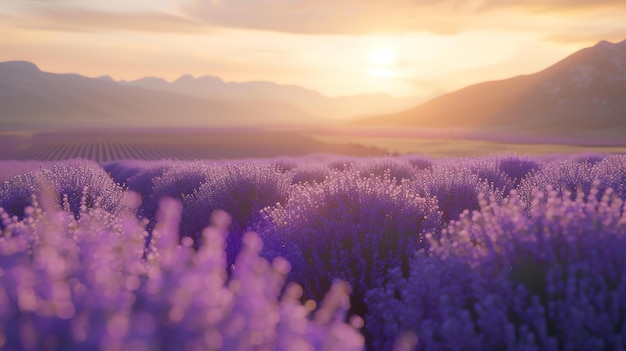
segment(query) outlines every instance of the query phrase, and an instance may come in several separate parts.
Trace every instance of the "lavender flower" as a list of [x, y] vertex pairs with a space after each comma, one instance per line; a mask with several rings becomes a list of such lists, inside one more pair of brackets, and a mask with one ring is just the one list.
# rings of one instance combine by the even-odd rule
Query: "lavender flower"
[[[45, 193], [24, 211], [27, 217], [18, 221], [7, 220], [8, 224], [0, 238], [0, 348], [8, 350], [94, 350], [98, 349], [169, 350], [260, 350], [362, 350], [364, 341], [357, 328], [343, 322], [345, 310], [349, 309], [345, 283], [337, 283], [331, 290], [329, 297], [314, 314], [310, 303], [303, 305], [299, 302], [300, 287], [291, 284], [281, 299], [281, 290], [291, 265], [283, 259], [277, 258], [271, 263], [258, 256], [263, 244], [254, 233], [246, 233], [236, 267], [229, 280], [226, 270], [225, 238], [230, 216], [222, 212], [214, 213], [210, 227], [202, 232], [203, 243], [196, 252], [189, 237], [180, 241], [178, 232], [181, 204], [169, 199], [163, 202], [148, 253], [144, 259], [144, 229], [128, 210], [126, 215], [115, 216], [100, 208], [81, 207], [78, 219], [72, 213], [59, 210], [52, 194]], [[139, 202], [137, 196], [130, 193], [124, 204], [135, 207]]]
[[410, 180], [415, 178], [418, 170], [409, 163], [397, 158], [385, 157], [387, 158], [378, 158], [372, 159], [356, 164], [355, 170], [363, 177], [382, 177], [387, 176], [390, 178], [395, 180], [398, 184], [404, 180]]
[[482, 180], [475, 174], [466, 168], [458, 168], [454, 166], [444, 165], [421, 173], [411, 185], [415, 188], [417, 193], [425, 197], [432, 197], [436, 198], [439, 210], [442, 212], [442, 224], [446, 224], [451, 220], [457, 219], [462, 212], [466, 210], [470, 211], [479, 209], [478, 194], [483, 193], [493, 194], [499, 198], [502, 196], [501, 192], [491, 187], [486, 181]]
[[51, 169], [45, 168], [36, 173], [30, 173], [17, 177], [5, 182], [0, 192], [0, 205], [9, 216], [17, 216], [18, 220], [24, 216], [23, 209], [32, 204], [32, 196], [41, 196], [43, 191], [49, 191], [55, 194], [55, 202], [58, 206], [66, 208], [77, 216], [81, 206], [93, 207], [98, 206], [114, 214], [118, 213], [122, 208], [122, 204], [125, 194], [125, 190], [113, 181], [98, 165], [81, 161], [75, 161], [55, 164]]
[[233, 264], [241, 243], [241, 237], [247, 230], [255, 229], [261, 219], [261, 210], [266, 207], [286, 202], [289, 195], [291, 181], [288, 174], [280, 173], [274, 166], [264, 165], [244, 164], [242, 165], [228, 165], [220, 168], [211, 175], [210, 179], [192, 194], [183, 197], [184, 212], [181, 227], [181, 235], [193, 238], [197, 245], [202, 229], [209, 224], [210, 214], [215, 210], [221, 209], [231, 214], [235, 219], [230, 227], [232, 234], [228, 239], [228, 250], [229, 264]]
[[419, 348], [425, 350], [452, 349], [512, 349], [527, 348], [547, 350], [570, 349], [623, 349], [626, 342], [626, 328], [623, 317], [626, 313], [626, 260], [623, 253], [626, 248], [626, 221], [623, 202], [608, 189], [598, 200], [596, 182], [587, 197], [581, 192], [572, 199], [569, 193], [560, 194], [549, 188], [547, 198], [537, 193], [527, 213], [526, 206], [514, 192], [500, 204], [482, 199], [480, 211], [465, 214], [438, 236], [432, 236], [433, 244], [428, 251], [422, 251], [413, 261], [408, 279], [396, 271], [393, 283], [371, 292], [366, 299], [371, 312], [366, 319], [370, 335], [380, 336], [371, 342], [376, 349], [390, 349], [393, 337], [404, 330], [413, 330], [419, 337]]
[[434, 200], [420, 197], [406, 184], [398, 185], [391, 178], [361, 178], [357, 172], [343, 172], [335, 174], [324, 183], [295, 187], [287, 204], [265, 209], [266, 219], [270, 224], [261, 232], [268, 247], [269, 256], [283, 255], [291, 261], [294, 267], [292, 279], [303, 285], [309, 296], [319, 301], [334, 279], [341, 278], [349, 282], [353, 289], [352, 300], [353, 312], [364, 313], [363, 297], [370, 288], [381, 285], [389, 268], [406, 265], [412, 252], [423, 245], [422, 233], [435, 228], [439, 222], [439, 215]]

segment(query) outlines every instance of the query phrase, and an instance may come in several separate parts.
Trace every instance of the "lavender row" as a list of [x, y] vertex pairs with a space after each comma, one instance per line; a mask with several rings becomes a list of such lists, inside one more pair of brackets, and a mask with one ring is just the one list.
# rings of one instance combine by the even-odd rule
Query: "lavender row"
[[[257, 231], [265, 244], [259, 255], [270, 261], [282, 256], [292, 263], [292, 268], [285, 278], [304, 287], [303, 298], [320, 303], [336, 278], [340, 278], [352, 286], [349, 313], [367, 318], [363, 332], [371, 349], [390, 349], [397, 338], [408, 329], [418, 335], [422, 349], [510, 347], [548, 347], [537, 343], [540, 333], [532, 330], [534, 341], [520, 341], [531, 327], [504, 303], [500, 303], [509, 324], [509, 341], [491, 344], [480, 343], [488, 338], [478, 323], [479, 313], [475, 310], [482, 302], [482, 294], [511, 294], [509, 285], [522, 281], [531, 287], [528, 296], [539, 296], [534, 308], [547, 310], [550, 302], [540, 290], [546, 276], [533, 274], [554, 263], [530, 263], [509, 276], [482, 278], [486, 285], [468, 299], [457, 291], [467, 292], [481, 284], [474, 276], [474, 264], [450, 248], [458, 245], [454, 239], [441, 244], [451, 231], [450, 226], [466, 223], [461, 232], [484, 225], [484, 218], [498, 222], [500, 217], [476, 217], [476, 222], [466, 220], [473, 211], [486, 211], [480, 196], [490, 199], [490, 207], [517, 211], [529, 221], [539, 218], [534, 213], [544, 204], [556, 201], [578, 201], [583, 204], [600, 203], [606, 190], [611, 189], [611, 198], [624, 199], [626, 195], [626, 157], [617, 155], [588, 155], [572, 158], [537, 158], [513, 155], [503, 155], [482, 158], [438, 160], [412, 156], [371, 159], [320, 157], [230, 162], [197, 161], [119, 162], [102, 165], [104, 169], [73, 164], [63, 166], [68, 172], [48, 170], [46, 179], [33, 175], [14, 178], [3, 186], [0, 205], [17, 221], [24, 218], [23, 207], [31, 203], [31, 194], [42, 196], [44, 183], [57, 194], [73, 191], [75, 202], [84, 199], [82, 206], [69, 206], [61, 194], [54, 203], [57, 209], [64, 208], [75, 214], [107, 204], [107, 212], [117, 216], [127, 216], [128, 209], [120, 205], [127, 189], [139, 193], [144, 200], [134, 213], [146, 229], [145, 248], [154, 246], [158, 203], [165, 197], [178, 199], [182, 205], [178, 240], [198, 252], [204, 245], [202, 229], [211, 224], [211, 213], [221, 208], [234, 216], [227, 238], [225, 272], [230, 277], [238, 270], [237, 257], [245, 246], [244, 239], [249, 230]], [[556, 321], [546, 322], [549, 338], [561, 349], [569, 336], [555, 330]], [[459, 324], [475, 333], [456, 338], [462, 344], [441, 343], [448, 331], [453, 337]], [[427, 293], [404, 297], [402, 289], [418, 289], [415, 281], [425, 278]], [[439, 299], [442, 294], [454, 299], [465, 298], [460, 306], [442, 312], [437, 309], [444, 305], [457, 306]], [[513, 237], [509, 243], [524, 235], [527, 228], [511, 226], [505, 234]], [[425, 308], [438, 316], [417, 320], [408, 315], [421, 315], [414, 308]], [[419, 250], [429, 259], [417, 260], [414, 253]], [[616, 332], [609, 346], [621, 345]], [[612, 264], [617, 275], [625, 271], [623, 266]], [[462, 254], [479, 255], [465, 245]], [[397, 318], [387, 316], [395, 305]], [[61, 178], [85, 178], [64, 183]], [[103, 173], [110, 183], [98, 181]], [[449, 330], [443, 333], [438, 328], [445, 324]], [[442, 247], [448, 248], [445, 254], [438, 254]], [[548, 226], [561, 234], [562, 228]], [[607, 341], [595, 331], [594, 337]], [[589, 216], [584, 212], [571, 216]], [[612, 235], [620, 235], [621, 226]], [[613, 328], [622, 328], [623, 321]], [[142, 257], [148, 260], [147, 250]]]
[[394, 337], [409, 330], [419, 337], [419, 350], [461, 349], [466, 350], [503, 349], [512, 350], [623, 350], [626, 346], [626, 205], [610, 188], [603, 193], [598, 190], [599, 182], [594, 182], [587, 196], [583, 192], [562, 194], [548, 187], [545, 192], [537, 192], [531, 203], [526, 205], [515, 191], [499, 205], [494, 199], [482, 199], [480, 212], [465, 213], [441, 232], [426, 235], [432, 243], [428, 250], [422, 250], [411, 260], [409, 274], [395, 269], [388, 284], [370, 290], [366, 298], [369, 309], [366, 319], [368, 331], [374, 336], [370, 345], [377, 350], [392, 350]]

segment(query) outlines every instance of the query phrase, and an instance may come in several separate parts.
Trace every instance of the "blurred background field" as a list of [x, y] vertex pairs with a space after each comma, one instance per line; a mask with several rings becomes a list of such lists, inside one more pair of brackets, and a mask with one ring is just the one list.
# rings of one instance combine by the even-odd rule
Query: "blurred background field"
[[148, 160], [175, 159], [179, 160], [276, 157], [283, 156], [302, 156], [319, 153], [352, 156], [371, 156], [417, 154], [438, 158], [444, 157], [479, 156], [510, 152], [531, 155], [592, 152], [605, 153], [625, 153], [626, 147], [621, 141], [607, 140], [588, 140], [557, 138], [542, 138], [537, 140], [513, 138], [508, 142], [506, 136], [495, 137], [469, 134], [452, 135], [415, 132], [413, 136], [404, 131], [335, 129], [287, 130], [225, 128], [221, 129], [108, 129], [101, 130], [27, 131], [8, 131], [0, 134], [0, 160], [27, 160], [51, 161], [77, 158], [101, 162], [129, 159]]

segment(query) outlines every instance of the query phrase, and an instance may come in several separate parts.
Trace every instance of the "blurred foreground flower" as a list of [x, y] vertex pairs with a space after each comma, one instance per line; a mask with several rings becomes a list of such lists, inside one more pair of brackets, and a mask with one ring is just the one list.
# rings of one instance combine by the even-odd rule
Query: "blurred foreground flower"
[[[24, 219], [11, 218], [1, 211], [4, 229], [0, 238], [0, 349], [5, 350], [362, 350], [364, 341], [357, 328], [363, 323], [345, 324], [344, 317], [349, 305], [347, 283], [335, 283], [319, 309], [310, 302], [301, 304], [302, 289], [294, 284], [282, 289], [291, 264], [280, 257], [270, 262], [258, 256], [263, 244], [253, 232], [244, 235], [242, 248], [229, 279], [226, 269], [225, 241], [230, 218], [224, 211], [216, 211], [211, 218], [211, 224], [202, 234], [203, 244], [195, 251], [191, 237], [180, 240], [178, 232], [181, 204], [168, 198], [162, 202], [150, 246], [145, 247], [145, 230], [132, 215], [132, 210], [119, 212], [126, 215], [114, 215], [98, 207], [81, 206], [79, 216], [55, 206], [52, 195], [44, 192], [25, 212]], [[140, 203], [131, 194], [125, 203], [132, 207]]]

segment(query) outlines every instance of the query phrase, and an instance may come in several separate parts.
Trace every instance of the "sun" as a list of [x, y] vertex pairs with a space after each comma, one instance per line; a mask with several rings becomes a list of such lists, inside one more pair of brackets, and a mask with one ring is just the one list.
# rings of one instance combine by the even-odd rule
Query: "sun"
[[369, 58], [370, 63], [380, 66], [391, 66], [395, 65], [397, 57], [395, 52], [387, 48], [378, 48]]
[[391, 78], [396, 76], [396, 73], [394, 69], [396, 65], [397, 57], [395, 52], [387, 48], [379, 48], [375, 51], [369, 56], [369, 66], [367, 70], [368, 73], [373, 76], [385, 78]]

